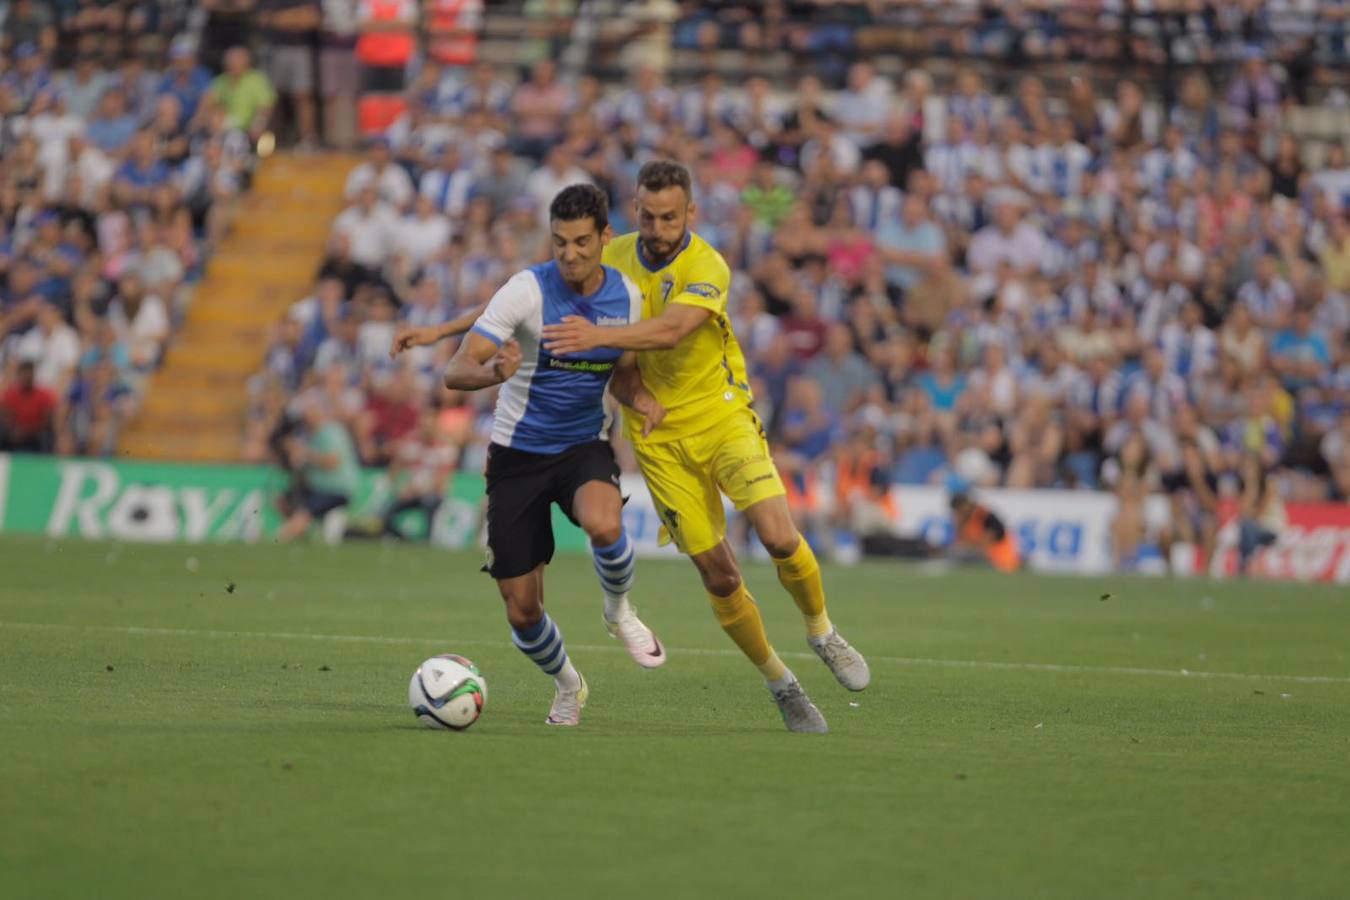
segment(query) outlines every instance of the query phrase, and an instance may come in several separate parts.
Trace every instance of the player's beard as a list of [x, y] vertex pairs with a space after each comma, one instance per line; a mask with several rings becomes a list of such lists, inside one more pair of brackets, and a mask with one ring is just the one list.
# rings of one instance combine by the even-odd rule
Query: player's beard
[[682, 245], [688, 234], [686, 229], [675, 241], [666, 241], [654, 238], [642, 238], [644, 252], [648, 259], [654, 262], [666, 262], [674, 252], [676, 248]]

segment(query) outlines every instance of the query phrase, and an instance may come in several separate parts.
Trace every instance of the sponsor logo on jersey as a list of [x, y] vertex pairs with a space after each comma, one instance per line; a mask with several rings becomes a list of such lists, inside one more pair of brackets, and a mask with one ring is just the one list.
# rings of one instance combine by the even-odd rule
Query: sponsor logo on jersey
[[721, 296], [721, 289], [710, 283], [695, 283], [688, 285], [685, 289], [686, 292], [695, 294], [710, 299], [716, 299]]
[[579, 360], [563, 360], [549, 356], [548, 361], [548, 368], [570, 371], [603, 374], [611, 372], [614, 367], [614, 362], [603, 362]]
[[623, 326], [628, 324], [628, 319], [625, 317], [597, 316], [595, 323], [599, 326]]

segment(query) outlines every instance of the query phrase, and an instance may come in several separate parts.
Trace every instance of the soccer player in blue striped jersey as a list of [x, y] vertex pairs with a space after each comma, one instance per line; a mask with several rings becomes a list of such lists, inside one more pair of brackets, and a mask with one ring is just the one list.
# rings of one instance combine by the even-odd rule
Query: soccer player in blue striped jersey
[[475, 390], [500, 384], [486, 470], [489, 572], [499, 585], [515, 645], [557, 684], [548, 724], [577, 725], [589, 689], [569, 658], [560, 630], [543, 608], [543, 573], [554, 552], [550, 505], [554, 503], [591, 538], [595, 567], [605, 594], [605, 624], [641, 666], [654, 667], [665, 662], [665, 649], [628, 604], [627, 595], [634, 582], [634, 552], [622, 525], [618, 467], [608, 437], [611, 421], [603, 403], [606, 389], [655, 429], [666, 411], [646, 389], [637, 373], [635, 353], [602, 348], [582, 354], [553, 355], [541, 346], [541, 329], [568, 316], [581, 316], [599, 325], [627, 324], [640, 318], [643, 297], [625, 275], [600, 263], [603, 248], [611, 236], [605, 195], [592, 185], [573, 185], [560, 192], [549, 206], [554, 260], [516, 273], [491, 299], [446, 368], [445, 385], [454, 390]]

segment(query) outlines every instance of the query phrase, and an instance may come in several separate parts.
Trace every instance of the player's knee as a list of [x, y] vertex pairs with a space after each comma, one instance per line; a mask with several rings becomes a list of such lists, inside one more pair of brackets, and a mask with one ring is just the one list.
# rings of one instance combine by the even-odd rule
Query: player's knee
[[733, 569], [729, 570], [717, 569], [702, 572], [702, 579], [706, 590], [714, 596], [727, 597], [735, 593], [741, 584], [741, 578], [738, 572]]
[[502, 596], [506, 609], [507, 620], [514, 630], [526, 630], [534, 626], [542, 619], [543, 613], [542, 606], [536, 597], [530, 596], [524, 591], [515, 590], [502, 586]]
[[582, 526], [592, 545], [598, 547], [609, 547], [618, 542], [622, 534], [622, 523], [619, 517], [604, 516], [592, 521], [582, 521]]
[[508, 621], [513, 630], [520, 631], [528, 630], [538, 624], [543, 614], [542, 607], [537, 604], [516, 605], [507, 600], [506, 607]]
[[795, 527], [790, 521], [784, 522], [775, 521], [765, 527], [760, 535], [760, 539], [767, 552], [773, 557], [781, 559], [790, 556], [796, 551], [801, 538]]

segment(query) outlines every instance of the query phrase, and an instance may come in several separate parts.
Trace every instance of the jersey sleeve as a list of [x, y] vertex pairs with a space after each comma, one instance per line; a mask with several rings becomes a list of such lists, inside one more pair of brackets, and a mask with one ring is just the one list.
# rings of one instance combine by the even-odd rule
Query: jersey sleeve
[[522, 271], [513, 276], [494, 294], [484, 311], [472, 326], [471, 331], [480, 334], [499, 346], [516, 335], [518, 328], [537, 313], [541, 303], [541, 295], [534, 273], [527, 271]]
[[705, 309], [716, 315], [725, 314], [730, 280], [730, 270], [722, 257], [711, 248], [707, 248], [689, 263], [684, 289], [677, 295], [671, 298], [670, 302], [694, 306]]

